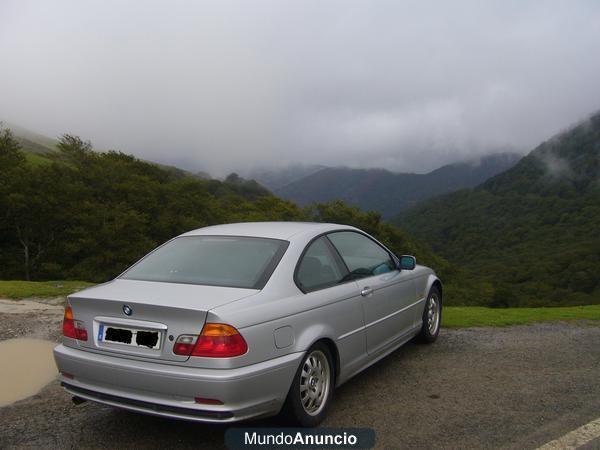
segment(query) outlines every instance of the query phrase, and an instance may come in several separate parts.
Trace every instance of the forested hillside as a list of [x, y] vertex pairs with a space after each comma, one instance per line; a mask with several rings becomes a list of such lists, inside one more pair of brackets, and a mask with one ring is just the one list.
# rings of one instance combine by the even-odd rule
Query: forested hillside
[[457, 302], [516, 306], [533, 305], [558, 305], [600, 303], [600, 113], [583, 123], [543, 143], [511, 169], [487, 181], [475, 189], [464, 190], [428, 201], [404, 213], [395, 221], [426, 241], [464, 275], [462, 290], [455, 292]]
[[89, 143], [65, 134], [58, 142], [55, 151], [44, 153], [42, 160], [30, 158], [8, 129], [0, 130], [0, 279], [77, 279], [98, 282], [112, 278], [157, 245], [180, 233], [207, 225], [231, 222], [271, 220], [306, 220], [354, 224], [377, 236], [397, 252], [416, 254], [420, 261], [431, 265], [443, 274], [450, 273], [446, 262], [412, 240], [396, 227], [383, 223], [379, 214], [366, 213], [342, 203], [320, 204], [304, 209], [274, 196], [254, 181], [247, 181], [232, 173], [225, 181], [200, 179], [182, 171], [172, 170], [143, 161], [119, 152], [95, 152]]
[[[425, 199], [466, 187], [472, 187], [497, 174], [513, 166], [521, 156], [511, 153], [499, 153], [471, 161], [447, 165], [425, 174], [397, 173], [382, 169], [354, 169], [346, 167], [327, 167], [315, 170], [298, 179], [288, 178], [288, 184], [277, 186], [272, 191], [277, 195], [303, 206], [311, 203], [338, 200], [344, 201], [366, 210], [374, 210], [380, 212], [384, 218], [392, 218], [402, 211]], [[272, 177], [267, 179], [264, 175], [257, 178], [259, 182], [270, 182]]]

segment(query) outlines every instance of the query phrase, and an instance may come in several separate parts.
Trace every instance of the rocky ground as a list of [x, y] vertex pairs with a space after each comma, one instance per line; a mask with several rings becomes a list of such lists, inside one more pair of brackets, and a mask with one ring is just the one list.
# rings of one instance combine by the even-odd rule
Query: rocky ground
[[[592, 323], [581, 322], [569, 323], [556, 322], [517, 327], [443, 330], [437, 342], [429, 346], [410, 343], [356, 377], [336, 391], [333, 404], [324, 426], [370, 427], [376, 430], [377, 448], [503, 448], [534, 449], [600, 416], [600, 327]], [[0, 409], [0, 448], [222, 448], [225, 426], [211, 426], [163, 419], [131, 413], [88, 402], [75, 407], [56, 381], [52, 382], [36, 395]], [[0, 302], [0, 340], [18, 337], [34, 337], [59, 341], [62, 309], [57, 301], [38, 307], [9, 312], [4, 300]], [[275, 419], [244, 424], [248, 426], [278, 426]], [[600, 443], [596, 440], [584, 448], [593, 448]]]

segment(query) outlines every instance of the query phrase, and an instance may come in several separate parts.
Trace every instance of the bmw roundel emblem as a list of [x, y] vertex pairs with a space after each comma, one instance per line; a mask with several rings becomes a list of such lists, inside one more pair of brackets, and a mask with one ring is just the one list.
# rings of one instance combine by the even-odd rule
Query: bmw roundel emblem
[[123, 305], [123, 307], [122, 309], [124, 314], [128, 316], [131, 316], [133, 312], [132, 308], [131, 307], [127, 305]]

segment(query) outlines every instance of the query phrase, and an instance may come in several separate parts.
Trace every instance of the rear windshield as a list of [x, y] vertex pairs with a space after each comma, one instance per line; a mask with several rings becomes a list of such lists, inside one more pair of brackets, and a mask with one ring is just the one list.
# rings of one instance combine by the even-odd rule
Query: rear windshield
[[288, 245], [287, 241], [263, 238], [228, 236], [186, 236], [171, 240], [148, 255], [123, 274], [120, 278], [136, 280], [168, 282], [258, 289], [262, 289], [280, 260]]

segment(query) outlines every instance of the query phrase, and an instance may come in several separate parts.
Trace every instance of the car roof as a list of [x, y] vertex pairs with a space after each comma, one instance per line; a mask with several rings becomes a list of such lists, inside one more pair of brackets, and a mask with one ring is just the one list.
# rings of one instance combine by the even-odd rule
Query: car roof
[[302, 222], [245, 222], [210, 226], [197, 229], [183, 234], [182, 236], [205, 235], [217, 235], [240, 236], [259, 237], [288, 240], [296, 235], [303, 235], [310, 234], [315, 235], [327, 232], [327, 231], [343, 229], [354, 229], [354, 227], [344, 225], [328, 223]]

